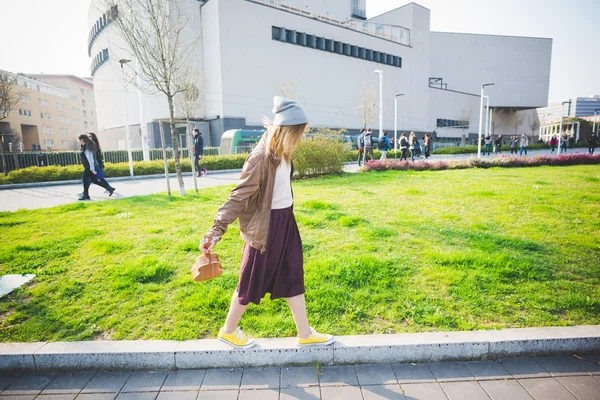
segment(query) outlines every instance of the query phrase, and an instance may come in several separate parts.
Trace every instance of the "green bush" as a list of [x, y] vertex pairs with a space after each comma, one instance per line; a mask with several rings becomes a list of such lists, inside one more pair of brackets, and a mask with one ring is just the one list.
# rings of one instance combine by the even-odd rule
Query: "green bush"
[[296, 173], [299, 178], [337, 173], [341, 173], [343, 170], [345, 155], [343, 143], [330, 135], [316, 135], [312, 137], [302, 140], [294, 153], [293, 160]]
[[[12, 171], [7, 176], [0, 176], [0, 185], [7, 184], [61, 181], [68, 180], [76, 180], [80, 179], [83, 171], [83, 166], [62, 166], [30, 167]], [[247, 156], [245, 153], [241, 155], [221, 156], [207, 156], [202, 158], [201, 165], [209, 170], [218, 170], [241, 169]], [[134, 171], [134, 175], [139, 176], [158, 174], [164, 173], [164, 162], [160, 160], [147, 162], [139, 161], [133, 162]], [[105, 174], [107, 178], [129, 176], [129, 163], [105, 163]], [[190, 159], [181, 159], [181, 168], [183, 172], [191, 172], [191, 166]], [[169, 172], [175, 173], [175, 167], [174, 160], [169, 160]]]

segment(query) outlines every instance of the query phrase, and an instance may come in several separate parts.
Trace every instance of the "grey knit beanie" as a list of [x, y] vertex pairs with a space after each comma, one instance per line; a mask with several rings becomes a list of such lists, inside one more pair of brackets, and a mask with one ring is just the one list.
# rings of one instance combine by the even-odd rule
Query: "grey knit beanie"
[[275, 116], [273, 121], [273, 125], [278, 126], [287, 126], [304, 124], [308, 124], [309, 120], [302, 106], [296, 101], [284, 97], [276, 96], [274, 98], [274, 105], [273, 112]]

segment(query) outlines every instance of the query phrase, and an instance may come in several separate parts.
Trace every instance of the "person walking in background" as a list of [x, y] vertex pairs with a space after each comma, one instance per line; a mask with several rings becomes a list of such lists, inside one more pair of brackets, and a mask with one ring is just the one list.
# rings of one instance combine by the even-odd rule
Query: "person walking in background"
[[97, 147], [87, 134], [82, 134], [77, 137], [81, 145], [80, 159], [84, 167], [83, 181], [84, 190], [79, 200], [82, 201], [90, 200], [89, 189], [92, 183], [102, 187], [109, 192], [109, 196], [112, 196], [115, 190], [104, 179], [101, 183], [98, 179], [104, 177], [103, 172], [97, 160]]
[[300, 235], [293, 211], [294, 200], [291, 188], [291, 177], [293, 173], [292, 156], [307, 127], [308, 117], [300, 104], [293, 100], [281, 97], [274, 97], [274, 120], [244, 164], [238, 185], [232, 190], [227, 200], [218, 210], [212, 227], [202, 240], [200, 246], [203, 254], [209, 254], [225, 233], [229, 225], [239, 218], [240, 233], [245, 243], [242, 256], [239, 283], [232, 296], [229, 310], [223, 327], [219, 331], [217, 339], [239, 349], [246, 349], [255, 345], [255, 341], [244, 334], [237, 325], [250, 302], [259, 305], [266, 293], [271, 293], [271, 299], [285, 298], [290, 309], [298, 332], [297, 344], [301, 346], [326, 345], [334, 342], [334, 336], [319, 333], [309, 326], [306, 310], [302, 244]]
[[207, 170], [198, 163], [203, 156], [204, 143], [201, 135], [198, 128], [193, 128], [194, 148], [194, 163], [197, 175], [195, 176], [200, 177], [207, 174]]
[[525, 133], [522, 133], [520, 140], [520, 156], [522, 156], [524, 152], [527, 157], [527, 150], [529, 142], [529, 140]]
[[404, 131], [401, 135], [399, 142], [400, 146], [401, 154], [401, 161], [404, 160], [402, 159], [407, 160], [409, 146], [409, 142], [407, 138], [407, 136], [405, 132]]
[[387, 158], [387, 153], [391, 148], [391, 144], [386, 132], [385, 131], [383, 135], [379, 140], [378, 147], [381, 153], [380, 161], [381, 160], [386, 160]]
[[575, 143], [575, 137], [572, 135], [570, 135], [568, 139], [569, 150], [570, 149], [572, 150]]
[[560, 153], [565, 152], [566, 154], [567, 150], [567, 145], [568, 139], [566, 134], [562, 136], [561, 145]]
[[[102, 171], [102, 177], [96, 176], [99, 183], [103, 184], [103, 187], [111, 185], [106, 181], [105, 176], [105, 169], [101, 147], [98, 138], [96, 134], [91, 131], [88, 136], [96, 146], [96, 160], [98, 164]], [[116, 189], [113, 186], [113, 190], [109, 192], [109, 196], [113, 196], [112, 195]]]
[[411, 155], [411, 161], [414, 161], [417, 150], [418, 141], [414, 132], [411, 132], [409, 138], [409, 143]]
[[555, 135], [553, 135], [550, 140], [549, 143], [551, 147], [551, 153], [554, 153], [555, 149], [557, 145], [558, 141]]
[[596, 147], [597, 147], [598, 143], [598, 138], [595, 133], [592, 133], [588, 139], [588, 150], [590, 155], [593, 155]]
[[492, 139], [490, 135], [488, 135], [485, 137], [484, 144], [485, 142], [484, 151], [484, 156], [487, 151], [487, 155], [491, 154], [492, 143]]
[[367, 156], [368, 154], [373, 161], [375, 158], [373, 150], [372, 130], [369, 128], [366, 133], [363, 139], [364, 145], [364, 157], [363, 162], [366, 163], [367, 161]]
[[511, 155], [512, 155], [514, 151], [515, 156], [516, 155], [518, 154], [518, 147], [519, 141], [517, 136], [516, 135], [512, 135], [510, 139], [510, 143]]
[[494, 151], [499, 154], [503, 153], [502, 152], [502, 138], [500, 134], [498, 134], [495, 140], [494, 144], [495, 148]]
[[357, 140], [358, 150], [358, 164], [359, 168], [361, 166], [361, 162], [363, 158], [364, 148], [364, 139], [366, 131], [367, 130], [363, 128], [360, 132], [361, 132]]
[[430, 152], [432, 143], [432, 139], [430, 135], [429, 134], [425, 134], [424, 139], [423, 146], [424, 144], [424, 151], [425, 157], [426, 159], [430, 157]]

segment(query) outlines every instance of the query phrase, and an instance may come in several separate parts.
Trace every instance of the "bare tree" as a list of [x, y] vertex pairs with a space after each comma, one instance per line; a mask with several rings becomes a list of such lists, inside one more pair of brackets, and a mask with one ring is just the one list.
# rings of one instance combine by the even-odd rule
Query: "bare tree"
[[185, 196], [185, 189], [181, 171], [178, 139], [175, 124], [174, 100], [178, 93], [185, 92], [188, 84], [186, 76], [189, 70], [188, 66], [191, 62], [194, 49], [199, 37], [193, 35], [186, 41], [186, 34], [193, 31], [188, 25], [191, 19], [191, 13], [184, 8], [185, 0], [104, 0], [105, 4], [111, 11], [111, 16], [118, 31], [127, 44], [131, 53], [138, 61], [144, 77], [155, 92], [163, 93], [167, 97], [173, 151], [175, 159], [175, 167], [181, 196]]
[[289, 80], [280, 82], [278, 90], [278, 95], [300, 102], [300, 95], [297, 89], [297, 84], [295, 78], [290, 78]]
[[[18, 88], [17, 83], [17, 77], [0, 70], [0, 120], [7, 118], [10, 113], [19, 106], [21, 98], [21, 93]], [[0, 134], [0, 155], [2, 162], [2, 166], [4, 174], [8, 174], [8, 167], [5, 152], [5, 137], [12, 143], [13, 139], [13, 132], [12, 131]], [[15, 154], [16, 164], [18, 166], [18, 160]]]
[[190, 159], [193, 177], [194, 181], [195, 191], [198, 192], [198, 188], [195, 167], [193, 151], [193, 138], [191, 132], [191, 127], [190, 120], [199, 117], [203, 112], [203, 100], [206, 86], [202, 78], [202, 74], [198, 70], [193, 68], [188, 75], [188, 82], [184, 91], [180, 93], [176, 98], [177, 111], [180, 117], [186, 120], [186, 129], [188, 148], [188, 154]]
[[519, 114], [519, 112], [518, 111], [514, 111], [514, 115], [513, 124], [514, 134], [517, 136], [519, 127], [522, 125], [525, 119], [523, 115]]
[[532, 110], [529, 121], [529, 126], [532, 132], [532, 138], [535, 134], [535, 131], [540, 128], [540, 121], [537, 114], [536, 110]]
[[366, 128], [368, 124], [372, 123], [378, 113], [376, 101], [377, 89], [375, 86], [370, 87], [363, 81], [361, 92], [360, 103], [356, 110], [356, 115], [360, 118], [364, 128]]
[[471, 108], [466, 107], [462, 107], [460, 111], [459, 118], [460, 128], [463, 129], [468, 130], [469, 128], [473, 113], [473, 109]]

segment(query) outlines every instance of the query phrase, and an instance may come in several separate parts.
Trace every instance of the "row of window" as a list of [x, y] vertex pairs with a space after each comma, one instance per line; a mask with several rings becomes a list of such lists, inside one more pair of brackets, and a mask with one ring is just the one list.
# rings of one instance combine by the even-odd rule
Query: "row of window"
[[67, 111], [67, 106], [63, 104], [58, 103], [56, 106], [57, 110], [62, 111]]
[[66, 128], [60, 128], [60, 132], [61, 136], [67, 136], [68, 134], [68, 129]]
[[49, 107], [50, 104], [48, 100], [43, 99], [39, 99], [38, 103], [40, 107]]
[[40, 115], [41, 115], [41, 119], [51, 120], [51, 114], [49, 113], [41, 112]]
[[317, 49], [338, 54], [402, 68], [402, 59], [401, 57], [370, 49], [314, 35], [287, 29], [283, 27], [278, 27], [272, 26], [272, 39], [275, 40], [310, 48]]
[[[109, 57], [108, 48], [104, 49], [96, 55], [92, 61], [91, 70], [91, 75], [94, 76], [96, 72], [104, 63], [108, 61]], [[86, 101], [82, 100], [82, 104], [85, 108], [85, 102]]]
[[53, 134], [53, 128], [48, 126], [44, 126], [46, 125], [42, 126], [42, 133], [45, 134]]
[[63, 98], [67, 97], [67, 92], [64, 90], [41, 84], [41, 85], [37, 82], [31, 80], [25, 79], [19, 76], [17, 79], [17, 85], [24, 87], [44, 93], [50, 94], [50, 95]]
[[31, 99], [30, 96], [26, 95], [20, 95], [20, 102], [23, 104], [30, 104]]
[[68, 121], [67, 117], [63, 116], [59, 116], [58, 119], [59, 122], [62, 123], [68, 123]]
[[440, 128], [457, 128], [468, 129], [469, 127], [469, 121], [464, 121], [445, 119], [437, 119], [437, 127]]
[[111, 9], [107, 10], [94, 24], [88, 35], [88, 56], [91, 56], [91, 50], [94, 43], [96, 39], [103, 30], [111, 23], [113, 19], [116, 19], [118, 15], [118, 11], [117, 6], [112, 6]]
[[32, 116], [31, 111], [32, 110], [23, 109], [19, 109], [19, 115], [23, 116], [30, 117]]

